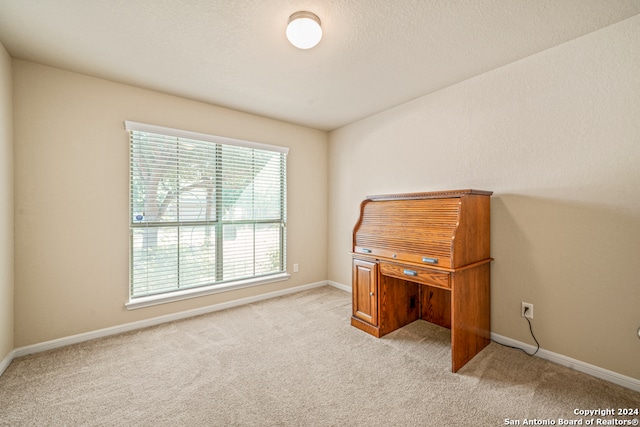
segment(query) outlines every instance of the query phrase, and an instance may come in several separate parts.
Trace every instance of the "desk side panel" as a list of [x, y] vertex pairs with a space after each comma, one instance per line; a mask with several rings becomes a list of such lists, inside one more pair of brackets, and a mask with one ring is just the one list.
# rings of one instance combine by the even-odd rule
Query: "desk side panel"
[[466, 269], [452, 274], [452, 299], [452, 371], [456, 372], [485, 347], [490, 343], [490, 262], [474, 268]]

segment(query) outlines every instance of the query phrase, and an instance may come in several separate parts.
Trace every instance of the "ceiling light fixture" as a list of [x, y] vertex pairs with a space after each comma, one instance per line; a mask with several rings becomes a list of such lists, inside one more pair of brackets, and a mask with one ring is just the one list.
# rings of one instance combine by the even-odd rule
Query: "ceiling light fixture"
[[321, 22], [318, 16], [311, 12], [305, 11], [299, 11], [294, 13], [290, 16], [286, 31], [286, 35], [289, 41], [296, 47], [302, 49], [308, 49], [317, 45], [322, 37], [322, 33]]

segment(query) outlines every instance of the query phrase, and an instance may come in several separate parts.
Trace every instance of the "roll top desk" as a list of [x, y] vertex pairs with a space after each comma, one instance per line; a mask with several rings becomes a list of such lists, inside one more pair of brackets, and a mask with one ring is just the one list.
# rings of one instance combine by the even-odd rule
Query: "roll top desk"
[[369, 196], [361, 203], [359, 219], [353, 230], [352, 259], [352, 279], [353, 307], [351, 321], [353, 326], [378, 338], [420, 318], [451, 330], [452, 371], [456, 372], [490, 343], [490, 214], [490, 191], [472, 190], [454, 190], [437, 192]]

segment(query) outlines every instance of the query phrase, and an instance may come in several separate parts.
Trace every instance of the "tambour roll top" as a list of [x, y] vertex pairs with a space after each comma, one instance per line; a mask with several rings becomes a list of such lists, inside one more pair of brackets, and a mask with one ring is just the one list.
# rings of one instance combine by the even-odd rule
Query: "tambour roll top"
[[353, 233], [353, 252], [377, 257], [446, 269], [458, 268], [488, 259], [490, 255], [489, 237], [490, 227], [490, 191], [472, 190], [454, 190], [435, 192], [369, 196], [361, 203], [360, 216]]

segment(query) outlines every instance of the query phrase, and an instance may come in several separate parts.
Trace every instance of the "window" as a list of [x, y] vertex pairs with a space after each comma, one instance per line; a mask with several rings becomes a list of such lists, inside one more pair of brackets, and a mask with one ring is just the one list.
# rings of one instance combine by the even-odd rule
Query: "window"
[[213, 292], [262, 282], [269, 279], [282, 280], [285, 272], [286, 194], [286, 148], [183, 131], [126, 121], [125, 126], [130, 135], [130, 304], [138, 300], [159, 299], [148, 297], [167, 296], [193, 297], [197, 294], [187, 290], [205, 290]]

